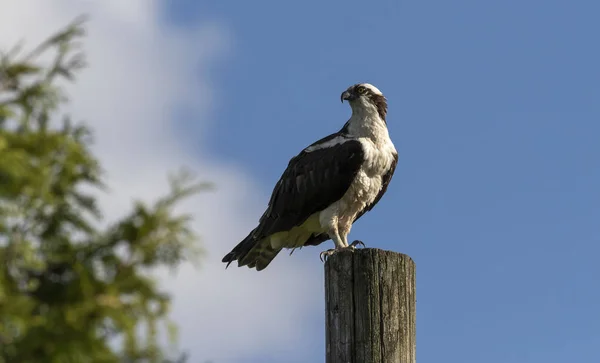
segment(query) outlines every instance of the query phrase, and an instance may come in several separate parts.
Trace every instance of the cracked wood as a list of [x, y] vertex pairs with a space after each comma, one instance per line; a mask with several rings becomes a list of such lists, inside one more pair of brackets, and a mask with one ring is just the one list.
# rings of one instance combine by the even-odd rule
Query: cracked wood
[[416, 312], [415, 263], [408, 255], [378, 249], [366, 248], [338, 252], [329, 257], [325, 264], [326, 330], [326, 363], [416, 363]]

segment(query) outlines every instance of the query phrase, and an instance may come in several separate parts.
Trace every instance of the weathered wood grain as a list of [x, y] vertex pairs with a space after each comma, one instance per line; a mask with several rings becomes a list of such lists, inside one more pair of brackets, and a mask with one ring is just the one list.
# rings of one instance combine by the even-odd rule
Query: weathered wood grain
[[338, 252], [329, 257], [325, 264], [326, 328], [326, 363], [416, 363], [416, 289], [415, 285], [416, 275], [415, 263], [409, 256], [394, 252], [370, 248]]

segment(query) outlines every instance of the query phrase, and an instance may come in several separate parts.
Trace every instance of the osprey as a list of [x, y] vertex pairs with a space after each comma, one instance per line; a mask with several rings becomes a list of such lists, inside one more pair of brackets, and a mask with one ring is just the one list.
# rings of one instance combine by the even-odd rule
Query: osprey
[[368, 82], [351, 86], [340, 95], [342, 103], [347, 99], [353, 114], [340, 130], [311, 144], [290, 160], [289, 164], [274, 188], [267, 208], [254, 229], [221, 260], [228, 265], [237, 260], [239, 265], [263, 271], [282, 249], [293, 249], [305, 246], [315, 246], [332, 239], [336, 248], [321, 252], [321, 258], [326, 257], [338, 250], [356, 247], [365, 243], [357, 240], [349, 244], [347, 238], [353, 223], [378, 203], [386, 191], [397, 165], [398, 155], [389, 135], [386, 122], [387, 100], [379, 90]]

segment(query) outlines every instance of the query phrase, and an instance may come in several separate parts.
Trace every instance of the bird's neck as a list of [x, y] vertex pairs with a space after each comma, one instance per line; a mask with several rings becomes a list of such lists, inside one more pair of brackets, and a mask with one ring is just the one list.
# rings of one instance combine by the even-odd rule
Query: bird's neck
[[365, 137], [370, 139], [376, 143], [386, 142], [389, 138], [389, 135], [385, 119], [381, 117], [377, 110], [377, 108], [371, 105], [363, 106], [365, 105], [352, 105], [352, 114], [347, 124], [347, 131], [349, 135], [356, 137]]

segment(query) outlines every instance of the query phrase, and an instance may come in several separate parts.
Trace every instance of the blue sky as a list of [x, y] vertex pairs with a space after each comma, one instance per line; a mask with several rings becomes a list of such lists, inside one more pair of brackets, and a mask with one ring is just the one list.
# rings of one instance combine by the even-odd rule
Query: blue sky
[[[600, 3], [596, 1], [366, 1], [296, 2], [268, 1], [186, 1], [170, 2], [165, 21], [183, 27], [217, 19], [229, 27], [233, 39], [230, 54], [214, 67], [209, 79], [220, 94], [208, 144], [191, 146], [242, 168], [261, 183], [264, 202], [290, 158], [311, 142], [341, 127], [351, 113], [347, 104], [339, 103], [339, 94], [349, 85], [362, 81], [375, 84], [389, 99], [389, 130], [400, 154], [398, 168], [385, 199], [353, 228], [351, 238], [364, 240], [370, 246], [407, 253], [417, 262], [417, 356], [419, 362], [498, 363], [600, 362], [600, 291], [598, 287], [600, 243], [600, 53], [598, 45]], [[309, 317], [314, 329], [297, 343], [314, 352], [314, 362], [324, 361], [322, 313]], [[193, 145], [195, 122], [181, 118], [180, 138]], [[288, 258], [316, 258], [317, 250], [304, 250]], [[247, 362], [272, 362], [267, 351], [264, 356], [249, 357]]]

